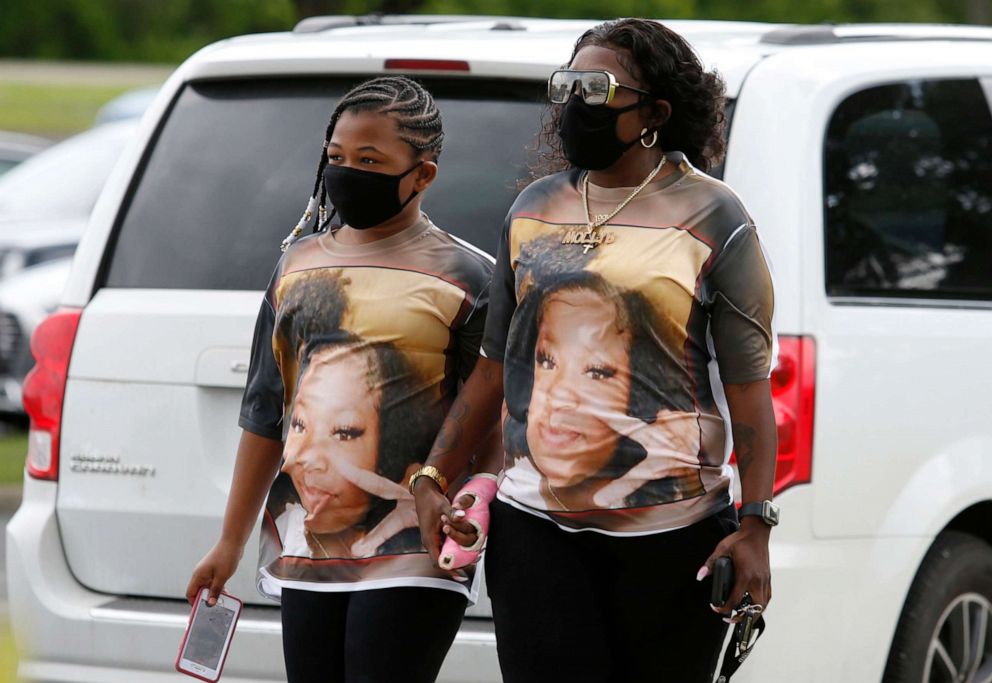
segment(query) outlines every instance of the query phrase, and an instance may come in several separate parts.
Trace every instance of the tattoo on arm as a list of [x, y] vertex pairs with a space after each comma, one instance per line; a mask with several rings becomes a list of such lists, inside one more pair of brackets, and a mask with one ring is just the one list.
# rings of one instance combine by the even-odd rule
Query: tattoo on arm
[[732, 423], [732, 432], [736, 457], [740, 474], [742, 479], [745, 477], [753, 462], [754, 458], [756, 430], [749, 426], [741, 423]]
[[457, 447], [464, 430], [464, 423], [471, 409], [463, 397], [458, 397], [445, 419], [437, 436], [429, 461], [446, 455]]

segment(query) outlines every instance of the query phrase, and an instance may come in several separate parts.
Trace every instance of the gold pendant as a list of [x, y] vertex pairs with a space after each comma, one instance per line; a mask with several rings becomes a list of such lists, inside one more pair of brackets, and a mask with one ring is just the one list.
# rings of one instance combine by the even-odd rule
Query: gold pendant
[[595, 228], [581, 229], [568, 229], [562, 238], [561, 244], [566, 245], [581, 245], [584, 249], [584, 255], [601, 244], [609, 244], [614, 242], [616, 238], [615, 232], [599, 228]]

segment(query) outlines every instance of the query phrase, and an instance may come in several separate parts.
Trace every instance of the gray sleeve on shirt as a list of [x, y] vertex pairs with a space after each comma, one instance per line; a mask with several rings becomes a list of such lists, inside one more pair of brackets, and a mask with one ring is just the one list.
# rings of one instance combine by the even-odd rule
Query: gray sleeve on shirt
[[764, 380], [770, 376], [774, 345], [772, 322], [774, 303], [774, 293], [771, 275], [754, 226], [746, 225], [738, 229], [730, 238], [706, 278], [706, 289], [711, 318], [711, 333], [722, 381], [729, 384], [742, 384]]

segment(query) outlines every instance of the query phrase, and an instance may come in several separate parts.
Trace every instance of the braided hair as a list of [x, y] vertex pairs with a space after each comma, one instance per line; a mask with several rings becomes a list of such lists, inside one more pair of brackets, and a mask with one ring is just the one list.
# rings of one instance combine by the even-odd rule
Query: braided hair
[[434, 162], [438, 159], [442, 150], [444, 135], [440, 111], [430, 93], [418, 82], [403, 76], [387, 76], [373, 79], [360, 84], [348, 92], [339, 102], [331, 116], [326, 129], [312, 193], [303, 216], [282, 245], [283, 252], [302, 234], [303, 226], [312, 219], [314, 210], [318, 210], [318, 219], [314, 226], [314, 232], [322, 229], [333, 216], [326, 217], [326, 189], [323, 185], [323, 172], [328, 162], [327, 149], [337, 123], [344, 111], [369, 112], [390, 115], [398, 125], [400, 138], [412, 147], [418, 155], [424, 154]]

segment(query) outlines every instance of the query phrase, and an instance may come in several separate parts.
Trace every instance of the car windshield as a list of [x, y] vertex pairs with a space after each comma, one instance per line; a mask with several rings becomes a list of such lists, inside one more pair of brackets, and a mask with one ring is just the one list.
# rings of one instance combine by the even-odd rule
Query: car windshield
[[0, 180], [0, 219], [37, 218], [87, 217], [92, 209], [107, 178], [120, 155], [126, 142], [137, 126], [131, 122], [103, 125], [71, 138], [37, 154], [6, 173]]

